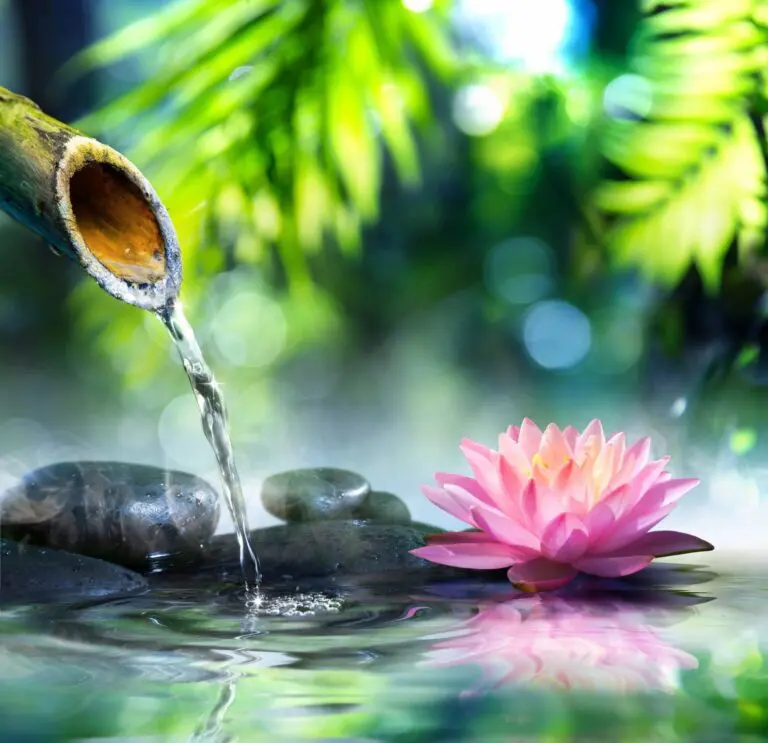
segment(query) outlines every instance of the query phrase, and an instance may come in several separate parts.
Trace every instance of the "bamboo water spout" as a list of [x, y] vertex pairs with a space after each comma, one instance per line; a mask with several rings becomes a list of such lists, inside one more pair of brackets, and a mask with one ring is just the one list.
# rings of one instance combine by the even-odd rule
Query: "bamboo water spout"
[[181, 264], [178, 240], [169, 215], [149, 181], [130, 161], [117, 151], [44, 114], [34, 102], [0, 87], [0, 208], [43, 238], [55, 249], [79, 261], [85, 270], [105, 290], [116, 298], [143, 309], [158, 310], [172, 302], [179, 292], [181, 281]]

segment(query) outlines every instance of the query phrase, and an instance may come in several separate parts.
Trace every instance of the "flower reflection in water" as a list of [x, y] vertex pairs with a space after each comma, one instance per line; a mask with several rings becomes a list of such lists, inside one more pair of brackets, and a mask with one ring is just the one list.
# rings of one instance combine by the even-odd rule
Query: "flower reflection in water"
[[654, 627], [648, 624], [648, 616], [632, 604], [621, 602], [604, 603], [551, 597], [533, 596], [487, 605], [445, 639], [434, 645], [425, 662], [431, 669], [477, 664], [483, 671], [483, 681], [479, 687], [469, 690], [464, 694], [476, 694], [510, 684], [541, 687], [552, 689], [620, 693], [655, 691], [673, 692], [678, 686], [680, 670], [697, 668], [698, 662], [694, 656], [665, 642]]

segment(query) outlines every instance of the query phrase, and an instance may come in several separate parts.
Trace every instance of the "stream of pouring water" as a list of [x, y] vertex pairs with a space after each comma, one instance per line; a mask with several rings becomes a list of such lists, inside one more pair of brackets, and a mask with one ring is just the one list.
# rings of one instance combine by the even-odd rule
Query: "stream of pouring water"
[[192, 387], [201, 415], [204, 433], [212, 448], [219, 465], [225, 498], [233, 519], [240, 552], [240, 561], [247, 593], [256, 592], [261, 578], [258, 561], [249, 541], [245, 500], [229, 434], [226, 408], [221, 390], [205, 360], [192, 328], [183, 312], [180, 302], [176, 300], [157, 313], [172, 337]]

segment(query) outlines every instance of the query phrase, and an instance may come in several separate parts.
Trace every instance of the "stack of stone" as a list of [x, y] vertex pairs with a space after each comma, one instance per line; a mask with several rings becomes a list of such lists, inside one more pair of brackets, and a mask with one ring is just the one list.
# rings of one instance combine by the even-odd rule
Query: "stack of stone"
[[[424, 535], [443, 531], [436, 527], [412, 521], [407, 505], [393, 493], [372, 490], [368, 481], [359, 474], [341, 469], [323, 467], [286, 471], [268, 477], [263, 484], [262, 501], [266, 510], [287, 524], [258, 530], [252, 533], [253, 545], [259, 556], [265, 578], [270, 579], [352, 575], [380, 572], [405, 571], [429, 564], [410, 554], [410, 550], [424, 545]], [[231, 562], [236, 550], [231, 537], [214, 539], [214, 548], [221, 556], [221, 564]]]
[[346, 470], [326, 467], [292, 470], [273, 475], [266, 479], [262, 488], [262, 502], [268, 512], [281, 520], [291, 523], [349, 520], [371, 521], [387, 524], [411, 524], [410, 513], [405, 503], [395, 495], [381, 491], [373, 491], [367, 480], [360, 475]]
[[[145, 589], [148, 581], [139, 573], [150, 574], [159, 566], [180, 570], [212, 570], [236, 577], [239, 550], [233, 534], [213, 538], [220, 514], [219, 495], [209, 483], [191, 474], [142, 465], [113, 462], [68, 462], [46, 466], [30, 473], [0, 498], [0, 602], [100, 597]], [[404, 570], [427, 565], [408, 551], [424, 544], [424, 535], [441, 529], [413, 522], [406, 504], [394, 494], [373, 490], [362, 476], [339, 468], [312, 468], [274, 474], [263, 483], [262, 500], [267, 511], [287, 523], [253, 531], [250, 536], [265, 579], [303, 578]]]
[[147, 571], [153, 555], [176, 554], [191, 558], [202, 555], [214, 534], [219, 516], [218, 493], [207, 482], [193, 475], [144, 465], [113, 462], [65, 462], [40, 468], [30, 473], [0, 498], [0, 533], [3, 537], [0, 570], [0, 602], [99, 597], [145, 589], [148, 583], [137, 571]]

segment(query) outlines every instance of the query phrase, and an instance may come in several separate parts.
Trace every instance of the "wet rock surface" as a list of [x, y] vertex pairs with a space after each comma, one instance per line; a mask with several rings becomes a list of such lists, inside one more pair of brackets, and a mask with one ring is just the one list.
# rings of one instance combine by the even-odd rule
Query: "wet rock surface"
[[[413, 549], [424, 545], [424, 534], [440, 531], [434, 527], [378, 524], [356, 521], [322, 521], [311, 524], [292, 524], [275, 526], [251, 532], [252, 545], [258, 556], [264, 580], [295, 579], [403, 571], [436, 567], [431, 563], [408, 553]], [[219, 570], [236, 576], [239, 571], [239, 553], [235, 535], [229, 534], [214, 537], [201, 569]]]
[[[219, 516], [218, 494], [207, 482], [188, 474], [139, 465], [110, 462], [67, 462], [36, 469], [0, 499], [1, 536], [24, 542], [31, 555], [42, 546], [100, 558], [144, 572], [192, 576], [199, 573], [240, 581], [239, 548], [234, 534], [212, 537]], [[424, 536], [442, 531], [438, 527], [413, 522], [406, 504], [395, 494], [372, 490], [363, 476], [330, 467], [281, 472], [265, 480], [262, 499], [272, 514], [290, 520], [287, 524], [253, 531], [250, 535], [266, 581], [318, 579], [375, 574], [403, 575], [441, 569], [409, 553], [424, 543]], [[42, 595], [51, 588], [32, 562], [28, 562], [22, 574], [43, 582]], [[116, 564], [105, 568], [120, 571]]]
[[272, 475], [263, 482], [261, 497], [265, 509], [274, 516], [287, 522], [298, 523], [356, 518], [355, 514], [370, 491], [370, 485], [361, 475], [347, 470], [328, 467], [291, 470]]
[[142, 576], [126, 568], [99, 560], [59, 550], [16, 543], [6, 539], [0, 539], [0, 604], [69, 601], [98, 598], [131, 593], [145, 589], [148, 585]]
[[406, 504], [397, 496], [391, 493], [382, 491], [372, 491], [365, 496], [359, 507], [355, 510], [353, 518], [357, 520], [369, 520], [385, 524], [407, 524], [411, 522], [411, 514]]
[[219, 500], [217, 491], [205, 481], [193, 475], [144, 465], [114, 462], [65, 462], [44, 467], [30, 473], [0, 498], [0, 521], [3, 536], [100, 558], [123, 565], [139, 568], [146, 567], [154, 554], [168, 553], [193, 556], [202, 552], [214, 533], [219, 517]]

